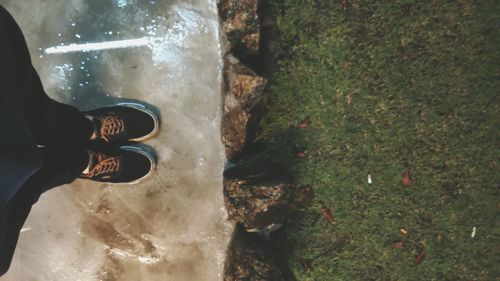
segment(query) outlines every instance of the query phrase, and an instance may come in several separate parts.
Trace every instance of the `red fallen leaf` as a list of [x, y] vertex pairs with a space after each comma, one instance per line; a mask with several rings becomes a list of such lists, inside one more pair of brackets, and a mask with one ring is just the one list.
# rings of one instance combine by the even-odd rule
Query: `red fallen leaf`
[[321, 209], [323, 214], [326, 219], [330, 224], [334, 224], [336, 223], [334, 219], [330, 209], [326, 207], [324, 207]]
[[306, 156], [306, 151], [300, 151], [302, 152], [297, 152], [295, 155], [296, 158], [305, 158]]
[[348, 0], [342, 0], [341, 3], [344, 10], [347, 10], [348, 6]]
[[414, 265], [415, 266], [419, 265], [423, 259], [425, 255], [425, 252], [423, 248], [422, 248], [418, 254], [415, 258]]
[[402, 182], [405, 187], [409, 187], [412, 183], [410, 176], [410, 172], [408, 168], [405, 168], [404, 172], [403, 173]]
[[403, 242], [401, 241], [397, 241], [392, 243], [393, 248], [399, 249], [403, 247]]
[[311, 123], [311, 121], [309, 117], [307, 117], [301, 121], [297, 124], [297, 128], [303, 129], [309, 127]]

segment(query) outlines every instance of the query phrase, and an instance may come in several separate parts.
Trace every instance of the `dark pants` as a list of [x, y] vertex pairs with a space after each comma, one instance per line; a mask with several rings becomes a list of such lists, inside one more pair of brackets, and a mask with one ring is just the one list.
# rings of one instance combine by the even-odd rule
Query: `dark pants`
[[[1, 235], [6, 243], [0, 254], [0, 275], [9, 268], [20, 231], [34, 203], [36, 203], [42, 193], [54, 187], [74, 181], [88, 163], [88, 155], [84, 145], [91, 135], [93, 130], [91, 122], [78, 110], [71, 106], [57, 102], [49, 98], [44, 91], [39, 77], [33, 67], [25, 40], [19, 27], [7, 11], [0, 6], [0, 23], [5, 29], [7, 34], [0, 34], [0, 44], [9, 44], [14, 55], [15, 69], [1, 69], [6, 67], [0, 64], [0, 74], [15, 70], [17, 79], [15, 92], [11, 89], [4, 89], [0, 84], [0, 90], [7, 94], [17, 95], [18, 104], [13, 104], [16, 109], [23, 114], [27, 124], [20, 124], [20, 126], [27, 126], [43, 155], [43, 166], [22, 187], [7, 204], [7, 224], [0, 226]], [[0, 120], [0, 122], [9, 122], [9, 120]], [[1, 135], [8, 137], [9, 133]]]

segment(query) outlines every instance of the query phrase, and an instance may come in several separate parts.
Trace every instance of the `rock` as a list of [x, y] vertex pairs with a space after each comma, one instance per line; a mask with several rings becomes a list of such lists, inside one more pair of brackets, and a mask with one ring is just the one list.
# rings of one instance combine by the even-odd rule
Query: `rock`
[[242, 109], [248, 112], [261, 100], [264, 89], [265, 90], [267, 83], [266, 79], [257, 75], [254, 71], [241, 63], [238, 59], [231, 55], [227, 55], [225, 59], [226, 70], [224, 74], [225, 78], [227, 94], [225, 100], [225, 110], [230, 110], [235, 101], [231, 101], [231, 99], [236, 100], [242, 107]]
[[245, 58], [249, 56], [255, 56], [259, 54], [260, 36], [260, 26], [258, 12], [259, 0], [221, 0], [219, 4], [219, 11], [222, 22], [222, 31], [226, 38], [229, 44], [227, 49], [237, 54], [241, 58]]
[[240, 108], [242, 107], [238, 107], [224, 114], [222, 124], [222, 141], [225, 146], [226, 157], [229, 159], [233, 159], [238, 153], [242, 151], [245, 145], [246, 137], [246, 126], [249, 119], [249, 114]]
[[229, 219], [237, 221], [244, 225], [247, 230], [252, 231], [261, 231], [265, 228], [274, 224], [283, 224], [288, 218], [292, 208], [288, 201], [290, 194], [290, 186], [284, 183], [250, 184], [237, 180], [226, 180], [225, 184], [226, 207], [229, 214]]
[[[266, 172], [255, 172], [235, 167], [225, 173], [224, 184], [225, 205], [229, 215], [229, 219], [237, 222], [244, 226], [247, 231], [256, 231], [273, 230], [284, 224], [294, 210], [294, 205], [292, 201], [292, 194], [293, 186], [284, 174], [276, 170], [269, 170]], [[240, 175], [245, 174], [245, 176]]]
[[225, 89], [224, 106], [222, 122], [222, 140], [226, 149], [226, 157], [230, 160], [234, 159], [244, 148], [247, 140], [248, 132], [247, 124], [251, 116], [251, 111], [262, 99], [263, 92], [267, 84], [267, 80], [259, 76], [233, 56], [229, 55], [225, 59], [226, 69], [224, 73]]
[[237, 227], [235, 234], [232, 240], [227, 253], [226, 262], [224, 270], [224, 281], [292, 281], [296, 280], [292, 273], [287, 267], [287, 262], [285, 257], [272, 241], [267, 241], [258, 234], [250, 233], [246, 233], [242, 227]]

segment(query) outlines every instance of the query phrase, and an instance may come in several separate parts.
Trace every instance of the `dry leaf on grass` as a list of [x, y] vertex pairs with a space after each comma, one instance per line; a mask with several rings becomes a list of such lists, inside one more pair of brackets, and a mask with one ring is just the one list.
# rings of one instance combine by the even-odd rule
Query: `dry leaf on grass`
[[425, 252], [423, 246], [422, 248], [419, 252], [417, 256], [415, 257], [414, 266], [416, 266], [420, 264], [425, 256]]
[[410, 175], [410, 170], [407, 168], [406, 167], [403, 173], [402, 180], [402, 182], [405, 187], [409, 187], [412, 183]]
[[311, 123], [311, 121], [309, 117], [306, 117], [306, 118], [299, 122], [296, 127], [302, 129], [309, 127]]
[[306, 151], [302, 151], [300, 152], [296, 152], [295, 155], [296, 158], [305, 158], [306, 156], [307, 151], [306, 153]]
[[397, 249], [401, 249], [403, 246], [403, 242], [401, 241], [396, 241], [392, 243], [392, 247]]
[[334, 224], [336, 223], [333, 217], [332, 213], [330, 209], [326, 207], [324, 207], [321, 209], [323, 214], [326, 219], [330, 224]]

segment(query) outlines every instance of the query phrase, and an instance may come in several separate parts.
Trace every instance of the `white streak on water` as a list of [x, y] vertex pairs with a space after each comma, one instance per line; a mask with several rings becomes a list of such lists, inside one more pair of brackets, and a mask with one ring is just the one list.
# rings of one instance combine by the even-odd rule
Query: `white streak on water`
[[97, 51], [102, 50], [115, 49], [135, 47], [139, 47], [148, 46], [150, 41], [148, 37], [143, 37], [136, 39], [120, 40], [103, 42], [97, 43], [73, 44], [66, 46], [58, 46], [52, 47], [45, 49], [45, 54], [56, 54], [61, 53], [80, 52]]

